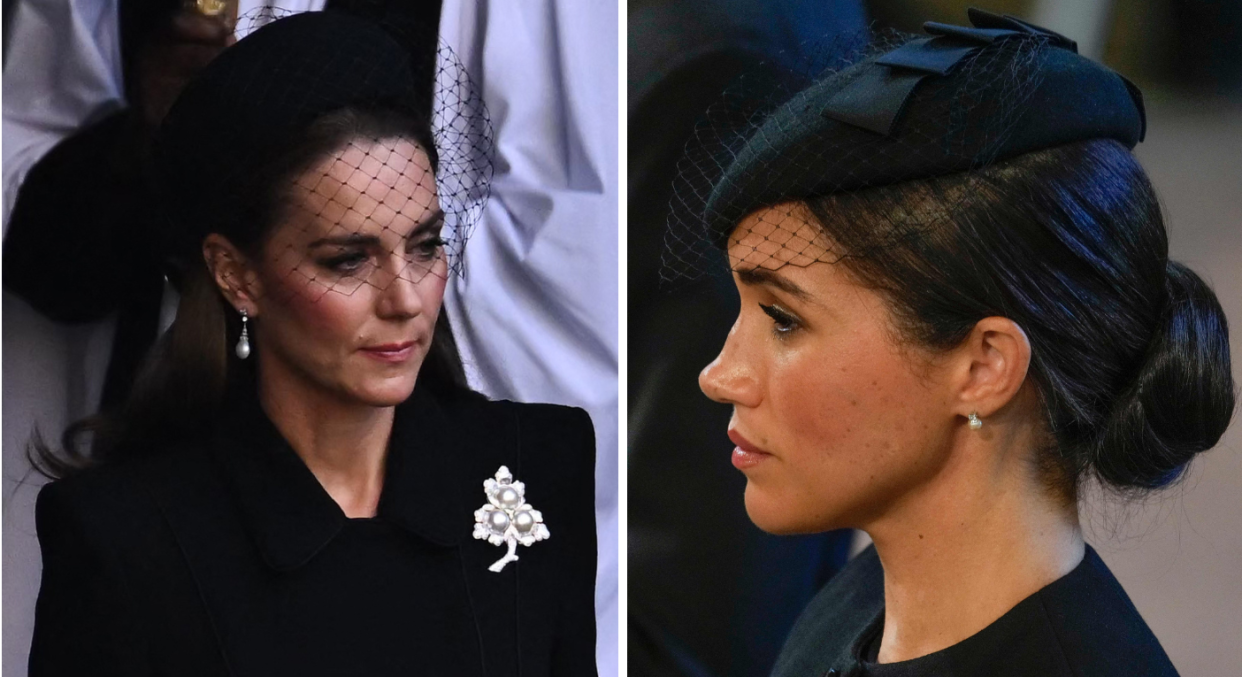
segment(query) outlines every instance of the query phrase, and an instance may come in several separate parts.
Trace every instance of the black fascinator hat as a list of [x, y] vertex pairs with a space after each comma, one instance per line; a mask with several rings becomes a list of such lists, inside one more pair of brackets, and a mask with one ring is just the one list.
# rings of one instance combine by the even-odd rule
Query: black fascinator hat
[[1145, 119], [1141, 93], [1132, 83], [1106, 67], [1078, 54], [1073, 40], [1015, 18], [970, 9], [970, 27], [927, 22], [924, 35], [889, 35], [878, 38], [843, 66], [765, 79], [777, 84], [758, 94], [755, 83], [744, 83], [710, 111], [680, 166], [663, 270], [666, 280], [696, 277], [720, 259], [716, 251], [742, 218], [760, 208], [781, 203], [976, 169], [1030, 152], [1087, 139], [1113, 139], [1131, 148], [1145, 136]]
[[[204, 236], [215, 231], [237, 242], [247, 242], [276, 207], [258, 177], [306, 170], [308, 129], [324, 118], [345, 111], [357, 111], [386, 120], [377, 126], [394, 129], [426, 151], [431, 166], [439, 207], [444, 212], [443, 247], [451, 271], [459, 272], [462, 247], [482, 213], [492, 173], [492, 130], [481, 96], [448, 46], [431, 42], [424, 59], [412, 53], [388, 27], [338, 11], [300, 13], [259, 26], [211, 62], [183, 91], [158, 132], [153, 151], [153, 182], [165, 220], [157, 236], [173, 277], [200, 256]], [[347, 180], [329, 190], [315, 186], [327, 201], [314, 216], [325, 217], [358, 208], [351, 199], [345, 208], [332, 202], [355, 189], [376, 197], [382, 209], [414, 211], [390, 198], [429, 201], [392, 183], [393, 169], [399, 174], [412, 158], [378, 154], [365, 148], [353, 154]], [[419, 32], [423, 39], [436, 40], [436, 26]], [[367, 186], [380, 186], [380, 194]]]

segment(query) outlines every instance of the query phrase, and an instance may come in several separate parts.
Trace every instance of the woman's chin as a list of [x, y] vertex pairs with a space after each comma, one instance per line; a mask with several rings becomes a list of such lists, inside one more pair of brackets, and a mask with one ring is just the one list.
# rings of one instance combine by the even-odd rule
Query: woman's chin
[[839, 519], [823, 506], [804, 506], [780, 494], [756, 486], [754, 482], [748, 481], [744, 495], [745, 506], [750, 519], [761, 530], [774, 535], [793, 535], [819, 533], [843, 527]]
[[745, 505], [749, 517], [756, 526], [765, 532], [777, 535], [783, 535], [807, 533], [803, 530], [798, 528], [799, 522], [793, 506], [768, 492], [756, 487], [754, 481], [748, 481], [744, 495]]
[[399, 378], [381, 379], [360, 384], [356, 387], [351, 389], [351, 396], [361, 403], [376, 407], [392, 407], [400, 404], [410, 397], [414, 389], [416, 379], [412, 377], [407, 378]]

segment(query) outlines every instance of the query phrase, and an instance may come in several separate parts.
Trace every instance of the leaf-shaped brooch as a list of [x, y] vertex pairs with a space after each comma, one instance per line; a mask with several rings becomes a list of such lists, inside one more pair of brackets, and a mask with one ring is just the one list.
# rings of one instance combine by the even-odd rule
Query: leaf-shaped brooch
[[488, 568], [493, 572], [500, 572], [507, 563], [520, 559], [516, 553], [517, 545], [529, 546], [550, 537], [550, 532], [543, 522], [542, 514], [525, 501], [525, 484], [515, 480], [506, 466], [500, 466], [493, 479], [486, 479], [483, 488], [488, 501], [475, 512], [474, 538], [487, 541], [496, 546], [507, 544], [508, 548], [507, 554]]

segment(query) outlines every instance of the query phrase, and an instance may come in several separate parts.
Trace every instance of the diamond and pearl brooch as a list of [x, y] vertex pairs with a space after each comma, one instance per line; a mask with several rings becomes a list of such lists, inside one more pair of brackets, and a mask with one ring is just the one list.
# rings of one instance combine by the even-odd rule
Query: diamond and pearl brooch
[[508, 544], [508, 553], [489, 567], [491, 572], [500, 572], [508, 563], [519, 559], [516, 553], [517, 545], [530, 546], [536, 542], [548, 539], [551, 534], [544, 523], [542, 514], [525, 501], [525, 484], [515, 480], [506, 466], [501, 466], [494, 476], [484, 481], [484, 491], [488, 502], [474, 512], [475, 520], [473, 537], [498, 546]]

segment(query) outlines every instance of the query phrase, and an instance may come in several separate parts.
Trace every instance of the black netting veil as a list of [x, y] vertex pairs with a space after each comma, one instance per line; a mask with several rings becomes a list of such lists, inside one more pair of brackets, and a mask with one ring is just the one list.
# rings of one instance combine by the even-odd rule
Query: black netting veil
[[280, 11], [265, 10], [238, 20], [240, 40], [220, 54], [185, 88], [158, 132], [153, 151], [153, 180], [166, 223], [155, 236], [173, 279], [202, 262], [204, 237], [215, 232], [251, 256], [261, 257], [298, 284], [308, 285], [319, 293], [352, 293], [366, 285], [382, 289], [398, 277], [418, 282], [423, 276], [461, 274], [464, 245], [483, 213], [493, 169], [493, 130], [480, 93], [451, 49], [437, 39], [437, 25], [387, 25], [332, 11], [282, 16]]
[[[691, 280], [722, 269], [722, 251], [727, 251], [729, 268], [803, 265], [868, 254], [853, 245], [880, 246], [930, 235], [961, 202], [970, 200], [984, 187], [973, 184], [974, 171], [1031, 151], [1091, 138], [1113, 138], [1132, 148], [1143, 136], [1143, 108], [1138, 90], [1114, 72], [1078, 55], [1074, 43], [1063, 36], [1014, 19], [971, 10], [972, 28], [926, 23], [926, 35], [887, 33], [874, 36], [860, 49], [858, 40], [836, 40], [818, 48], [801, 47], [803, 66], [793, 68], [785, 58], [761, 65], [726, 92], [701, 120], [678, 168], [662, 270], [665, 283]], [[870, 214], [869, 236], [853, 243], [829, 242], [807, 209], [806, 200], [832, 198], [913, 180], [952, 174], [960, 176], [951, 194], [937, 194], [927, 209], [909, 208]]]

